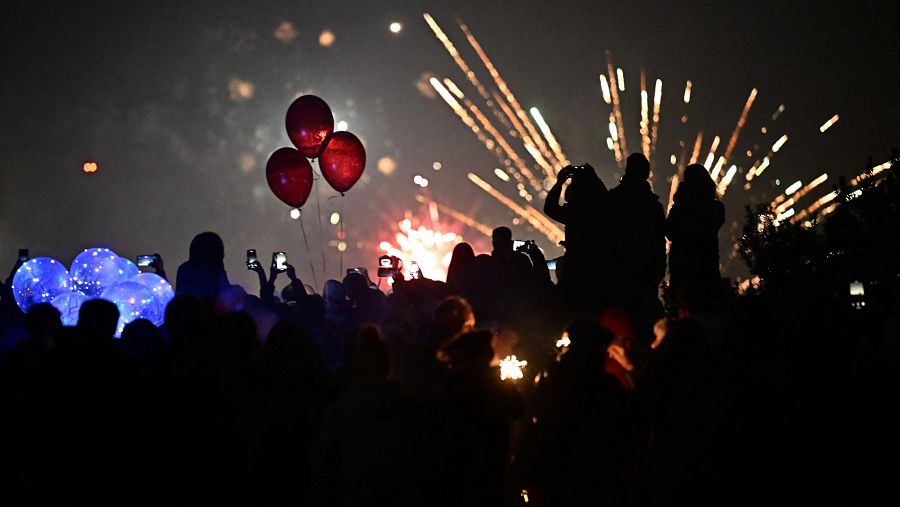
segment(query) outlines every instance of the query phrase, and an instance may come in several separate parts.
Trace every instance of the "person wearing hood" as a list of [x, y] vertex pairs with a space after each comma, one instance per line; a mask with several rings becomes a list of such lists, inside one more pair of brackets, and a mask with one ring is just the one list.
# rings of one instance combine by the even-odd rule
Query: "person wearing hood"
[[194, 237], [190, 245], [189, 260], [179, 266], [176, 277], [175, 294], [180, 295], [184, 294], [192, 295], [201, 299], [214, 299], [220, 291], [230, 285], [224, 266], [224, 245], [220, 236], [213, 232], [203, 232]]
[[650, 166], [646, 157], [638, 152], [627, 157], [625, 173], [619, 185], [609, 192], [607, 202], [607, 218], [609, 266], [610, 291], [608, 303], [612, 306], [619, 306], [627, 308], [646, 308], [650, 305], [658, 306], [658, 287], [665, 274], [666, 264], [666, 246], [664, 233], [665, 219], [664, 211], [657, 195], [652, 192], [649, 182]]

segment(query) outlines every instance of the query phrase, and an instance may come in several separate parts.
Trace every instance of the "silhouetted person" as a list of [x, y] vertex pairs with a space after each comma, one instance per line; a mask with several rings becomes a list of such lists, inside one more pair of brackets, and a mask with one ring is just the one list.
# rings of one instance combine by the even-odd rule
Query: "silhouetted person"
[[527, 291], [530, 287], [532, 278], [532, 264], [527, 255], [514, 250], [511, 230], [506, 227], [497, 227], [492, 232], [492, 244], [493, 248], [485, 275], [480, 280], [482, 289], [488, 290], [491, 297], [486, 309], [489, 314], [483, 317], [494, 318], [501, 314], [505, 316], [512, 312], [522, 311]]
[[456, 245], [453, 250], [450, 263], [448, 267], [446, 283], [452, 293], [465, 296], [473, 289], [476, 283], [475, 255], [472, 247], [467, 243], [463, 242]]
[[164, 353], [164, 345], [159, 329], [153, 323], [146, 319], [140, 318], [129, 323], [124, 327], [119, 344], [122, 351], [130, 358], [141, 363], [152, 363], [160, 361]]
[[313, 457], [313, 483], [319, 505], [327, 506], [400, 505], [420, 505], [435, 492], [428, 492], [428, 497], [422, 497], [423, 476], [427, 471], [424, 461], [422, 425], [411, 402], [401, 392], [398, 385], [388, 379], [392, 368], [388, 348], [376, 327], [368, 326], [361, 329], [352, 344], [348, 367], [349, 384], [342, 395], [326, 410], [314, 448]]
[[[597, 298], [598, 285], [602, 283], [600, 275], [605, 256], [602, 241], [602, 208], [608, 190], [590, 165], [586, 164], [578, 167], [568, 166], [560, 171], [556, 182], [547, 194], [543, 210], [547, 216], [565, 225], [565, 239], [562, 243], [566, 249], [562, 263], [557, 266], [557, 275], [559, 283], [566, 297], [566, 304], [592, 308]], [[565, 204], [559, 204], [563, 186], [569, 180], [564, 196]]]
[[669, 256], [670, 285], [676, 307], [680, 311], [689, 313], [706, 310], [714, 310], [719, 306], [721, 287], [719, 268], [719, 252], [718, 231], [724, 222], [724, 205], [717, 199], [715, 183], [703, 165], [693, 164], [685, 168], [683, 181], [678, 186], [671, 209], [666, 220], [665, 229], [667, 238], [671, 241]]
[[608, 290], [609, 305], [625, 307], [638, 322], [647, 321], [645, 326], [648, 332], [661, 308], [658, 298], [658, 286], [665, 274], [666, 260], [664, 228], [665, 224], [665, 215], [658, 196], [652, 192], [648, 179], [650, 172], [649, 162], [642, 154], [636, 153], [628, 157], [624, 176], [618, 186], [608, 193], [606, 222], [609, 263], [606, 270], [609, 281]]
[[189, 259], [178, 268], [175, 288], [176, 294], [189, 294], [204, 299], [215, 298], [221, 290], [230, 285], [224, 266], [224, 245], [221, 239], [215, 232], [202, 232], [193, 239], [190, 246]]
[[505, 488], [505, 475], [508, 459], [512, 422], [523, 415], [524, 407], [523, 400], [514, 383], [501, 380], [499, 370], [490, 366], [495, 353], [492, 347], [493, 335], [491, 331], [468, 331], [443, 349], [450, 367], [448, 382], [443, 392], [443, 401], [437, 422], [440, 431], [437, 445], [442, 497], [434, 501], [440, 505], [503, 505]]
[[380, 321], [385, 305], [385, 295], [379, 290], [370, 286], [369, 282], [363, 274], [356, 272], [351, 272], [344, 277], [343, 284], [351, 310], [352, 319], [357, 328], [366, 324], [376, 324]]
[[623, 388], [614, 377], [604, 372], [607, 350], [614, 337], [594, 321], [577, 321], [567, 329], [571, 344], [557, 363], [552, 364], [536, 386], [534, 424], [530, 427], [517, 457], [517, 465], [525, 487], [533, 494], [541, 496], [546, 506], [595, 505], [622, 505], [624, 490], [624, 451], [623, 426], [626, 396]]

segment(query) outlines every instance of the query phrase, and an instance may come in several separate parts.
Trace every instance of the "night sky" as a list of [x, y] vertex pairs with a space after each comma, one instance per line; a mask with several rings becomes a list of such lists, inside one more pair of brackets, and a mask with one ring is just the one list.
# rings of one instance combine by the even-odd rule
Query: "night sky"
[[[0, 9], [2, 47], [0, 151], [3, 155], [0, 208], [0, 261], [12, 266], [17, 247], [69, 263], [82, 248], [107, 245], [123, 256], [161, 252], [171, 273], [187, 258], [190, 239], [203, 230], [217, 231], [226, 243], [226, 268], [233, 280], [254, 289], [255, 280], [244, 267], [244, 249], [285, 250], [306, 281], [312, 281], [299, 225], [265, 185], [264, 168], [269, 153], [290, 144], [284, 131], [284, 112], [298, 92], [319, 94], [365, 143], [369, 160], [362, 180], [342, 200], [320, 181], [321, 234], [314, 195], [302, 211], [320, 283], [323, 244], [330, 278], [338, 275], [337, 229], [327, 218], [343, 206], [347, 239], [344, 266], [374, 266], [378, 241], [391, 240], [406, 210], [428, 225], [426, 210], [415, 198], [418, 193], [465, 212], [489, 226], [510, 225], [514, 215], [467, 180], [466, 172], [476, 172], [512, 198], [516, 188], [492, 175], [498, 163], [440, 99], [427, 98], [415, 85], [427, 73], [453, 79], [470, 97], [476, 94], [421, 17], [431, 12], [485, 83], [491, 80], [456, 25], [456, 17], [467, 23], [524, 107], [538, 106], [571, 161], [592, 163], [607, 186], [614, 186], [620, 171], [606, 146], [608, 107], [603, 101], [598, 75], [605, 70], [604, 49], [626, 73], [623, 112], [631, 151], [639, 150], [639, 71], [664, 82], [654, 189], [667, 200], [670, 156], [704, 130], [704, 155], [714, 134], [728, 139], [752, 87], [760, 90], [733, 158], [744, 171], [784, 133], [791, 138], [748, 192], [736, 185], [726, 193], [727, 221], [720, 234], [726, 254], [747, 202], [768, 202], [795, 180], [807, 181], [826, 171], [831, 177], [814, 195], [825, 194], [840, 176], [860, 173], [868, 156], [881, 163], [900, 142], [900, 7], [895, 3], [717, 2], [314, 2], [258, 1], [254, 2], [5, 2]], [[484, 236], [445, 217], [446, 225], [483, 249], [490, 245]], [[397, 170], [386, 176], [375, 168], [382, 156], [395, 159]], [[516, 225], [514, 237], [542, 240], [538, 233]], [[837, 112], [841, 119], [824, 134], [818, 127]], [[693, 82], [691, 104], [681, 101], [686, 79]], [[330, 48], [319, 44], [324, 29], [335, 35]], [[429, 179], [427, 190], [412, 183], [417, 173]], [[85, 175], [82, 164], [96, 161], [98, 172]], [[387, 29], [394, 20], [404, 25], [397, 35]], [[782, 103], [786, 108], [776, 122], [770, 117]], [[549, 256], [562, 251], [541, 240]], [[275, 31], [287, 21], [292, 30]]]

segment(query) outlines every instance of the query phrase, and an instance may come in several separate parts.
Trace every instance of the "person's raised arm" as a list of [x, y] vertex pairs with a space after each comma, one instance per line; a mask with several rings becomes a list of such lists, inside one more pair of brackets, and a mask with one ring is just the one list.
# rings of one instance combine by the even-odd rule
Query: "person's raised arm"
[[296, 276], [296, 272], [294, 267], [290, 264], [285, 263], [286, 273], [289, 279], [291, 284], [291, 288], [295, 296], [299, 299], [300, 295], [306, 294], [306, 290], [304, 285], [302, 281]]
[[571, 166], [567, 166], [561, 170], [553, 187], [549, 190], [544, 203], [544, 212], [547, 216], [556, 221], [565, 224], [567, 223], [567, 215], [565, 206], [559, 203], [564, 182], [572, 177]]

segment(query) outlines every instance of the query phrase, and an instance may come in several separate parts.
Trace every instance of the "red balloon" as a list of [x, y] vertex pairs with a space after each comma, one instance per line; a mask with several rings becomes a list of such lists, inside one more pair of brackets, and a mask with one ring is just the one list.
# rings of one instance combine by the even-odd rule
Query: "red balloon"
[[319, 156], [322, 146], [326, 139], [334, 130], [334, 119], [330, 108], [325, 101], [315, 95], [305, 95], [296, 99], [288, 108], [285, 123], [288, 136], [297, 149], [310, 159]]
[[332, 134], [326, 144], [325, 148], [321, 154], [319, 163], [323, 176], [333, 189], [342, 193], [348, 191], [360, 178], [365, 167], [366, 156], [364, 147], [359, 139], [352, 133], [345, 131], [340, 131]]
[[295, 149], [285, 147], [277, 150], [270, 156], [266, 166], [266, 179], [271, 190], [279, 199], [289, 206], [300, 207], [306, 202], [312, 189], [313, 179], [312, 167], [306, 157]]

